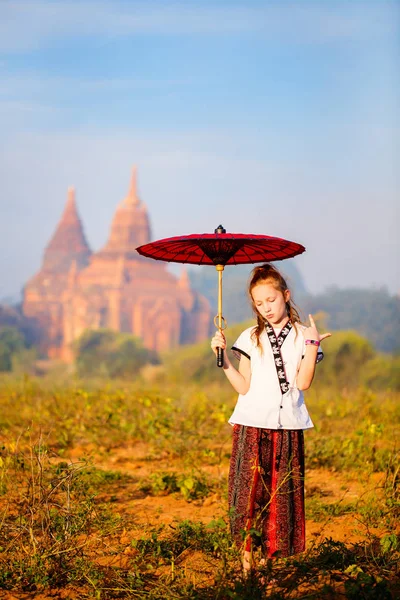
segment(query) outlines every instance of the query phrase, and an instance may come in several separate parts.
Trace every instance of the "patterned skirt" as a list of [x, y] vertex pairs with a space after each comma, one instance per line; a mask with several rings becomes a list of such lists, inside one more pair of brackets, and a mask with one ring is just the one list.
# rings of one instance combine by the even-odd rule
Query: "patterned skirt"
[[233, 446], [230, 464], [228, 496], [229, 500], [231, 532], [237, 545], [250, 552], [255, 546], [261, 546], [261, 551], [264, 557], [285, 557], [301, 552], [305, 549], [304, 473], [304, 438], [302, 430], [274, 430], [234, 425], [233, 432]]

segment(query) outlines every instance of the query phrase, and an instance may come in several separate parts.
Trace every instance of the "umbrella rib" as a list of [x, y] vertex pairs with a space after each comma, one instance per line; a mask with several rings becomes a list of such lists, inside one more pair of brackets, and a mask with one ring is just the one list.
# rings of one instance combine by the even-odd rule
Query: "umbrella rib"
[[251, 258], [247, 251], [243, 246], [242, 249], [242, 250], [245, 255], [246, 255], [249, 260], [250, 263], [253, 263], [254, 262], [252, 258], [252, 256]]

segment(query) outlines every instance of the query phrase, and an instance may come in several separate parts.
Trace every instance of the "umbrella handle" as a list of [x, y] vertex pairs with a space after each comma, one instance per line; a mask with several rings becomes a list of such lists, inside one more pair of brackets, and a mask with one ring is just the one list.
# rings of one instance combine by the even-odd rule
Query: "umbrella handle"
[[[223, 331], [227, 326], [226, 319], [221, 315], [216, 315], [214, 318], [214, 325], [220, 330], [218, 331]], [[223, 349], [218, 347], [217, 350], [217, 366], [221, 368], [223, 365], [224, 360], [223, 355]]]
[[217, 366], [219, 367], [223, 367], [224, 358], [223, 355], [223, 349], [218, 347], [217, 350]]
[[[226, 326], [226, 322], [222, 314], [222, 275], [224, 268], [224, 264], [216, 264], [216, 269], [218, 273], [218, 313], [214, 319], [214, 323], [218, 328], [221, 333]], [[223, 349], [217, 348], [217, 367], [223, 367], [224, 360], [223, 355]]]

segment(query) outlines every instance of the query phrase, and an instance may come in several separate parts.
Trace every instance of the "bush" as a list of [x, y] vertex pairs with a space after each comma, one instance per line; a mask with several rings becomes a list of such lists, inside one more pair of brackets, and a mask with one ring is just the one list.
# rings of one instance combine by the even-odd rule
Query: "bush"
[[25, 339], [22, 333], [16, 328], [7, 326], [0, 328], [0, 371], [11, 371], [12, 369], [13, 357], [24, 350], [26, 346], [25, 343]]
[[[340, 389], [347, 388], [352, 389], [361, 385], [365, 385], [374, 389], [382, 389], [389, 388], [393, 390], [398, 390], [400, 386], [398, 375], [400, 361], [400, 357], [382, 354], [377, 354], [369, 341], [356, 332], [351, 331], [333, 331], [332, 336], [323, 342], [324, 359], [317, 367], [315, 382], [312, 386], [333, 386]], [[163, 354], [162, 359], [168, 380], [176, 382], [191, 381], [198, 383], [218, 383], [222, 386], [230, 388], [222, 374], [220, 369], [216, 368], [216, 361], [210, 347], [210, 340], [193, 345], [183, 346], [170, 352]], [[242, 331], [256, 323], [253, 319], [230, 327], [225, 331], [229, 349]], [[320, 314], [316, 319], [320, 330], [325, 332], [324, 315]], [[237, 366], [237, 362], [229, 351], [233, 364]]]
[[[225, 378], [221, 372], [216, 366], [216, 359], [210, 347], [211, 334], [210, 339], [204, 342], [193, 345], [183, 346], [170, 352], [164, 354], [162, 358], [165, 366], [168, 379], [175, 382], [179, 382], [192, 380], [198, 383], [209, 383], [214, 382], [222, 384], [226, 383]], [[255, 324], [254, 319], [243, 323], [234, 325], [228, 328], [225, 333], [226, 335], [228, 348], [230, 348], [243, 330]], [[233, 357], [229, 349], [228, 351], [236, 367], [239, 363]]]

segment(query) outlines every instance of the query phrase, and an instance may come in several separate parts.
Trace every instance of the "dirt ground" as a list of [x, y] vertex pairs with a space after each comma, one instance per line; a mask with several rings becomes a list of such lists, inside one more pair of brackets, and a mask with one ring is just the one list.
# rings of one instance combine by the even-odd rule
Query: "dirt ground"
[[[155, 460], [149, 460], [148, 447], [141, 442], [131, 446], [126, 446], [114, 449], [111, 453], [103, 452], [96, 447], [75, 448], [64, 455], [63, 460], [76, 461], [92, 452], [94, 467], [108, 471], [116, 471], [129, 475], [129, 479], [116, 480], [107, 486], [107, 492], [98, 494], [98, 500], [103, 503], [110, 503], [111, 510], [126, 519], [127, 527], [123, 528], [117, 541], [118, 552], [96, 557], [97, 565], [128, 569], [131, 554], [135, 551], [132, 547], [131, 540], [138, 537], [138, 526], [145, 530], [149, 527], [163, 525], [172, 525], [178, 520], [202, 521], [206, 524], [213, 520], [226, 516], [227, 509], [226, 500], [220, 493], [213, 493], [205, 498], [188, 502], [179, 494], [157, 495], [150, 495], [141, 489], [140, 482], [145, 480], [156, 471], [179, 471], [183, 463], [166, 456], [160, 456]], [[363, 499], [373, 499], [383, 482], [383, 475], [375, 474], [364, 481], [347, 478], [344, 474], [322, 469], [306, 470], [306, 503], [311, 498], [318, 498], [325, 504], [345, 503], [355, 503]], [[306, 525], [307, 548], [327, 537], [348, 544], [366, 541], [367, 534], [381, 536], [388, 532], [382, 529], [368, 527], [368, 532], [355, 511], [337, 516], [330, 516], [318, 521], [308, 518]], [[30, 593], [0, 592], [0, 598], [6, 600], [22, 599], [50, 600], [54, 598], [72, 600], [80, 598], [78, 590], [67, 589]], [[192, 552], [180, 557], [181, 564], [186, 564], [189, 570], [207, 573], [207, 567], [202, 564], [204, 558]], [[202, 466], [202, 470], [206, 471], [216, 481], [228, 478], [228, 459], [220, 466]]]
[[[118, 498], [117, 503], [119, 512], [134, 515], [138, 522], [153, 524], [169, 524], [176, 520], [190, 519], [207, 523], [226, 514], [227, 508], [226, 500], [216, 493], [202, 500], [188, 502], [174, 494], [163, 496], [150, 496], [138, 491], [136, 483], [120, 486], [116, 483], [112, 494]], [[377, 473], [362, 481], [349, 478], [327, 469], [308, 469], [306, 473], [305, 491], [306, 501], [311, 496], [317, 496], [326, 504], [341, 502], [345, 504], [354, 503], [362, 499], [374, 498], [384, 480], [384, 475]], [[179, 471], [182, 462], [172, 460], [168, 457], [160, 457], [155, 464], [148, 460], [148, 449], [143, 443], [130, 447], [120, 448], [113, 451], [112, 456], [97, 460], [95, 466], [107, 470], [116, 470], [133, 476], [134, 480], [145, 479], [155, 471]], [[347, 543], [355, 543], [365, 540], [366, 531], [355, 512], [343, 515], [333, 516], [318, 522], [308, 519], [306, 525], [307, 543], [315, 542], [316, 538], [331, 538]], [[227, 478], [229, 467], [228, 460], [221, 466], [202, 466], [202, 470], [207, 472], [215, 479]], [[369, 533], [382, 535], [386, 532], [381, 529], [369, 529]], [[72, 460], [79, 455], [79, 450], [75, 449], [70, 456]]]

